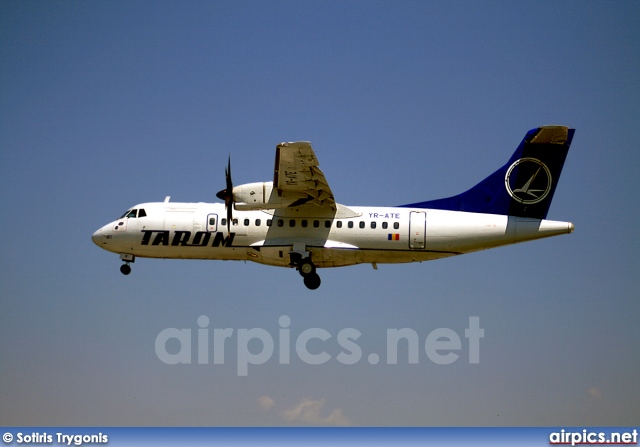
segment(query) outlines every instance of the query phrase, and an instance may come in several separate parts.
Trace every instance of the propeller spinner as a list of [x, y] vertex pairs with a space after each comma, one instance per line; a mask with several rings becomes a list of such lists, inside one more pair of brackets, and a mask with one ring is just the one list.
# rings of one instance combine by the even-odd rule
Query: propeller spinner
[[233, 203], [233, 185], [231, 175], [230, 155], [229, 157], [228, 166], [225, 170], [226, 189], [219, 191], [216, 195], [217, 197], [225, 202], [225, 206], [227, 213], [227, 225], [228, 233], [230, 233], [230, 229], [232, 217]]

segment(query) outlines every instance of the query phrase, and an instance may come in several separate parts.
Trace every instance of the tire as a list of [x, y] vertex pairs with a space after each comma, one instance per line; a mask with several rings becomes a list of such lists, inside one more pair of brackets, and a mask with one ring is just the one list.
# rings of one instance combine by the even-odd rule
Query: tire
[[316, 271], [314, 264], [307, 258], [300, 263], [299, 270], [300, 274], [304, 277], [315, 274], [315, 269]]
[[314, 273], [304, 277], [304, 282], [305, 286], [311, 290], [314, 290], [318, 288], [321, 284], [321, 280], [319, 276], [315, 273]]

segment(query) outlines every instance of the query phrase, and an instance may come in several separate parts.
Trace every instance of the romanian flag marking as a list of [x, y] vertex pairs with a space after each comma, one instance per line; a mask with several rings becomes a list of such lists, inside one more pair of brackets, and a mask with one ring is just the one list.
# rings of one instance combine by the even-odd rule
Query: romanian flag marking
[[400, 239], [400, 234], [396, 233], [392, 233], [394, 234], [388, 234], [388, 240], [399, 241]]

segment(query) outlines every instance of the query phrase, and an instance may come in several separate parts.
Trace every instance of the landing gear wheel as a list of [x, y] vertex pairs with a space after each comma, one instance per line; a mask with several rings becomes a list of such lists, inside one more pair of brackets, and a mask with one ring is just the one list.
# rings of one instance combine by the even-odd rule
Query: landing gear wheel
[[315, 274], [315, 270], [316, 270], [314, 265], [309, 258], [305, 258], [307, 259], [302, 260], [298, 268], [301, 275], [304, 277]]
[[318, 288], [321, 284], [321, 279], [318, 274], [314, 273], [304, 276], [304, 283], [306, 287], [312, 290], [314, 290]]
[[120, 269], [121, 273], [125, 275], [129, 275], [131, 272], [131, 268], [128, 263], [126, 264], [121, 265]]

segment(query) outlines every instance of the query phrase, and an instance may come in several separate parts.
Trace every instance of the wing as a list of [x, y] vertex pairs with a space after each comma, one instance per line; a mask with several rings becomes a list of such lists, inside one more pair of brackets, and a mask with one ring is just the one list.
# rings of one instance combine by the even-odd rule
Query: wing
[[319, 163], [309, 142], [297, 142], [281, 143], [277, 146], [273, 187], [278, 196], [284, 202], [289, 202], [288, 208], [308, 206], [335, 212], [337, 207], [333, 194], [323, 173], [319, 167]]

